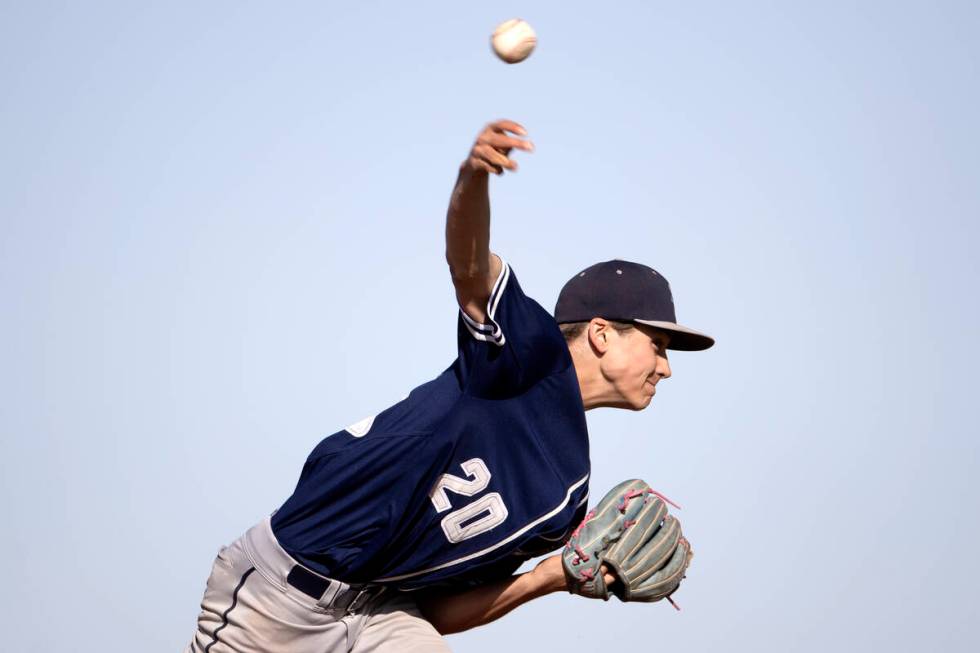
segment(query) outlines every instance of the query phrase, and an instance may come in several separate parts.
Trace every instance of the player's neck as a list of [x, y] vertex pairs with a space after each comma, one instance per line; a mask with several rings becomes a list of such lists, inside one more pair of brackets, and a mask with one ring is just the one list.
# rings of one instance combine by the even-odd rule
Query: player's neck
[[569, 349], [573, 361], [584, 407], [586, 411], [600, 407], [616, 406], [620, 398], [603, 376], [600, 369], [598, 360], [588, 352], [584, 352], [578, 347], [572, 345]]

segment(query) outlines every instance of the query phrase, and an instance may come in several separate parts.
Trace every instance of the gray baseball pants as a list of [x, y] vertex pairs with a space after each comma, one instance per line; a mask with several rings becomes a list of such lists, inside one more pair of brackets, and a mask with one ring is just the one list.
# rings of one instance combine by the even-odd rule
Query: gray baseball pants
[[451, 650], [432, 625], [423, 618], [410, 595], [387, 589], [378, 594], [358, 591], [339, 581], [329, 580], [327, 590], [317, 600], [286, 582], [287, 576], [297, 563], [281, 548], [271, 530], [270, 519], [266, 518], [230, 545], [219, 551], [208, 580], [194, 637], [184, 653], [340, 653], [447, 653]]

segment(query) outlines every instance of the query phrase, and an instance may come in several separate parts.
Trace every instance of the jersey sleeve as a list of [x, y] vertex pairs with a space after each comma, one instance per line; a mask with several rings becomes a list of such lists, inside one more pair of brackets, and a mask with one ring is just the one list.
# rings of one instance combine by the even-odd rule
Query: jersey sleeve
[[503, 398], [521, 393], [543, 378], [566, 369], [571, 363], [571, 358], [564, 340], [553, 317], [535, 301], [524, 294], [510, 265], [501, 259], [502, 269], [494, 285], [486, 307], [486, 323], [478, 323], [460, 309], [458, 323], [458, 362], [461, 381], [467, 394], [485, 398]]

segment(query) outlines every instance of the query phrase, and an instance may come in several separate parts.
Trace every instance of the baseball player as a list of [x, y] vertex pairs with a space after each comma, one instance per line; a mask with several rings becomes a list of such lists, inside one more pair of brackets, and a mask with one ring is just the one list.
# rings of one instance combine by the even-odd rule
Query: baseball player
[[669, 283], [652, 268], [624, 261], [600, 262], [575, 275], [562, 290], [553, 316], [523, 293], [514, 268], [489, 250], [488, 175], [516, 169], [511, 150], [534, 150], [523, 128], [512, 121], [498, 121], [482, 130], [460, 170], [448, 211], [446, 229], [447, 258], [458, 303], [458, 358], [441, 374], [384, 411], [323, 439], [309, 455], [292, 496], [276, 511], [219, 552], [207, 584], [194, 638], [186, 651], [200, 653], [233, 651], [356, 652], [449, 651], [440, 634], [462, 631], [495, 620], [522, 603], [551, 592], [572, 589], [560, 555], [548, 557], [527, 574], [512, 575], [524, 561], [561, 547], [586, 515], [590, 470], [586, 410], [602, 406], [641, 410], [651, 402], [658, 382], [671, 376], [666, 349], [699, 350], [712, 346], [713, 339], [676, 323]]

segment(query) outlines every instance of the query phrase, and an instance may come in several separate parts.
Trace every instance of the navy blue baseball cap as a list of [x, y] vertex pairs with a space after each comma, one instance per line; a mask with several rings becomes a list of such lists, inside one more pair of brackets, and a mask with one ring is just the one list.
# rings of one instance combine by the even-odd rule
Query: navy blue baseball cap
[[669, 282], [654, 269], [641, 264], [620, 260], [612, 260], [595, 264], [577, 274], [565, 284], [558, 297], [554, 317], [559, 324], [591, 321], [595, 316], [618, 322], [644, 324], [670, 333], [669, 349], [691, 351], [706, 350], [714, 344], [714, 339], [677, 323]]

